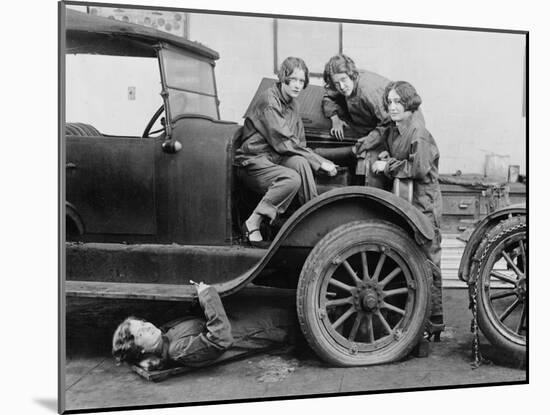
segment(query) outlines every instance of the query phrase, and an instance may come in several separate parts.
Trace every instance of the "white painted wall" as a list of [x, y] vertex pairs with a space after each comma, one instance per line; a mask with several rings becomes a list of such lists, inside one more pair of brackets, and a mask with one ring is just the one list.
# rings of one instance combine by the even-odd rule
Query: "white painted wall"
[[273, 77], [273, 31], [270, 19], [263, 18], [192, 14], [189, 16], [190, 39], [201, 42], [215, 50], [220, 54], [220, 58], [216, 63], [216, 79], [219, 98], [221, 102], [220, 107], [220, 114], [222, 119], [242, 122], [242, 117], [253, 97], [262, 77]]
[[[391, 79], [409, 81], [416, 87], [424, 101], [423, 107], [428, 127], [438, 142], [441, 154], [440, 169], [442, 173], [452, 173], [459, 169], [465, 173], [483, 173], [487, 154], [509, 155], [510, 164], [520, 164], [521, 173], [525, 173], [526, 150], [525, 119], [522, 114], [523, 98], [525, 36], [520, 35], [452, 30], [427, 29], [357, 24], [343, 24], [343, 51], [355, 60], [359, 67], [380, 73]], [[221, 57], [216, 70], [222, 118], [238, 121], [246, 109], [261, 77], [273, 76], [273, 32], [271, 19], [202, 15], [193, 15], [190, 20], [190, 35], [193, 40], [199, 40], [218, 51]], [[315, 42], [316, 33], [309, 38], [305, 36], [296, 45], [296, 51], [302, 50], [304, 44]], [[322, 85], [321, 79], [313, 79], [312, 83]], [[287, 45], [286, 49], [291, 55], [292, 51]]]
[[[483, 173], [486, 154], [509, 155], [511, 164], [518, 164], [522, 174], [526, 171], [526, 148], [525, 119], [522, 114], [525, 37], [521, 35], [466, 31], [412, 28], [374, 25], [344, 24], [343, 30], [344, 52], [350, 55], [360, 67], [377, 72], [391, 79], [409, 80], [416, 87], [424, 101], [423, 108], [428, 127], [436, 139], [441, 152], [440, 169], [441, 173], [452, 173], [459, 169], [466, 173]], [[202, 14], [190, 14], [190, 39], [206, 44], [221, 54], [216, 69], [218, 94], [221, 101], [220, 110], [222, 119], [242, 122], [242, 117], [262, 77], [273, 77], [274, 46], [272, 19], [265, 18], [225, 16]], [[67, 121], [84, 121], [103, 108], [90, 108], [86, 100], [79, 97], [120, 87], [120, 108], [127, 107], [127, 87], [139, 83], [139, 79], [121, 78], [117, 72], [93, 77], [86, 82], [75, 78], [69, 64], [67, 75], [68, 86], [67, 91], [68, 98], [76, 98], [76, 107], [67, 107]], [[155, 88], [151, 96], [143, 95], [144, 88], [138, 87], [136, 101], [130, 104], [130, 113], [113, 112], [109, 125], [105, 125], [105, 132], [120, 134], [116, 129], [122, 118], [127, 127], [140, 133], [150, 116], [161, 101]], [[143, 68], [140, 72], [143, 85], [151, 85], [159, 80]], [[318, 36], [305, 34], [295, 49], [298, 53], [305, 44], [313, 44]], [[93, 74], [94, 70], [89, 62], [80, 62], [79, 70], [85, 67]], [[313, 78], [311, 83], [321, 85], [322, 80]], [[284, 50], [292, 54], [292, 46], [287, 44]], [[327, 61], [333, 52], [328, 50]]]
[[[91, 124], [103, 134], [114, 135], [141, 136], [145, 127], [157, 109], [162, 105], [161, 88], [158, 60], [153, 58], [125, 57], [117, 57], [97, 55], [77, 55], [67, 55], [66, 62], [66, 122], [81, 122]], [[135, 87], [135, 100], [129, 100], [128, 94], [128, 87]], [[114, 71], [112, 65], [112, 61], [116, 61], [116, 66]]]
[[510, 156], [510, 163], [521, 165], [521, 173], [525, 173], [526, 148], [525, 119], [522, 115], [525, 37], [520, 35], [496, 33], [368, 25], [346, 24], [344, 28], [344, 52], [354, 58], [358, 66], [377, 72], [395, 80], [407, 80], [415, 86], [423, 99], [423, 108], [428, 128], [436, 139], [441, 153], [440, 170], [446, 174], [460, 169], [464, 172], [484, 173], [485, 155], [493, 153]]

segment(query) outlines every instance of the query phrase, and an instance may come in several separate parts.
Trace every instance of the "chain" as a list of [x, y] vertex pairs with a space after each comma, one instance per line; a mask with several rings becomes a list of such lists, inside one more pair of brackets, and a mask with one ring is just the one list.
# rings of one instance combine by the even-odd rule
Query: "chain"
[[[472, 351], [474, 360], [471, 364], [472, 368], [476, 369], [482, 365], [492, 363], [487, 359], [483, 358], [479, 345], [478, 307], [477, 301], [478, 285], [477, 283], [481, 273], [481, 265], [488, 251], [492, 244], [504, 234], [501, 232], [491, 239], [488, 242], [479, 260], [474, 258], [473, 261], [478, 262], [477, 272], [474, 279], [471, 280], [470, 287], [471, 298], [470, 298], [473, 317], [471, 324], [471, 331], [474, 335], [472, 343]], [[524, 224], [520, 224], [508, 229], [505, 233], [510, 233], [525, 226]]]
[[481, 366], [482, 362], [482, 357], [481, 352], [479, 346], [479, 327], [477, 322], [478, 316], [477, 293], [478, 290], [477, 285], [477, 280], [479, 276], [479, 265], [478, 268], [478, 272], [475, 279], [473, 283], [473, 289], [471, 297], [472, 312], [473, 316], [471, 324], [471, 331], [474, 335], [472, 343], [472, 352], [474, 360], [471, 364], [472, 368], [475, 369]]

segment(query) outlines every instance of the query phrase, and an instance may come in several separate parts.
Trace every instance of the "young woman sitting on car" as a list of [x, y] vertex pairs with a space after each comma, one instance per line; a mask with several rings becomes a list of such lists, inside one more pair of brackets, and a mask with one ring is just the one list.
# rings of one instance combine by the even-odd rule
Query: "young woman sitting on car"
[[304, 127], [300, 117], [296, 99], [309, 82], [309, 71], [304, 61], [296, 57], [288, 57], [283, 62], [278, 73], [278, 82], [264, 92], [245, 116], [242, 145], [236, 152], [235, 163], [238, 167], [237, 174], [243, 183], [252, 190], [264, 196], [242, 226], [243, 234], [253, 246], [262, 246], [263, 238], [260, 231], [260, 225], [266, 218], [273, 222], [277, 216], [285, 211], [297, 193], [300, 204], [305, 203], [318, 195], [313, 172], [321, 170], [330, 175], [337, 173], [335, 164], [315, 153], [306, 146]]

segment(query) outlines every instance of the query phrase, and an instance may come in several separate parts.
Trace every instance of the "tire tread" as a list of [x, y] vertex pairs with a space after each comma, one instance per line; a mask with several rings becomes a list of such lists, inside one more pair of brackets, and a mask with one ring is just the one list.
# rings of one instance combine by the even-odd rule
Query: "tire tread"
[[495, 244], [504, 238], [518, 231], [526, 230], [526, 216], [520, 215], [505, 219], [500, 222], [490, 230], [479, 245], [474, 255], [474, 260], [472, 263], [472, 274], [475, 277], [473, 283], [478, 285], [477, 291], [478, 313], [478, 325], [485, 336], [494, 346], [498, 347], [507, 353], [515, 360], [520, 362], [524, 360], [526, 351], [526, 347], [503, 338], [496, 330], [492, 328], [492, 324], [484, 314], [484, 310], [482, 306], [482, 294], [480, 277], [483, 270], [484, 262], [490, 253]]

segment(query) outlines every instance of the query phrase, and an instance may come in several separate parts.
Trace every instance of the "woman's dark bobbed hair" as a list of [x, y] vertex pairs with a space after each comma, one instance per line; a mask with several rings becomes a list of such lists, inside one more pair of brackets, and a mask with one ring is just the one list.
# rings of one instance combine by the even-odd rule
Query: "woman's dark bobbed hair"
[[278, 78], [280, 83], [288, 84], [290, 76], [291, 76], [295, 69], [300, 69], [304, 71], [305, 78], [304, 85], [304, 89], [308, 86], [309, 82], [309, 70], [304, 60], [300, 58], [296, 57], [287, 57], [282, 63], [278, 72]]
[[390, 82], [386, 87], [384, 93], [383, 100], [383, 104], [386, 111], [388, 111], [389, 102], [388, 101], [388, 96], [391, 90], [395, 90], [399, 96], [404, 107], [405, 111], [409, 111], [414, 112], [418, 109], [422, 102], [421, 98], [418, 94], [415, 88], [409, 83], [405, 81], [397, 81], [395, 82]]
[[354, 61], [351, 58], [344, 54], [332, 56], [326, 64], [323, 74], [323, 78], [326, 84], [332, 89], [336, 89], [336, 88], [332, 81], [332, 75], [342, 73], [347, 74], [354, 82], [358, 76], [358, 71]]

